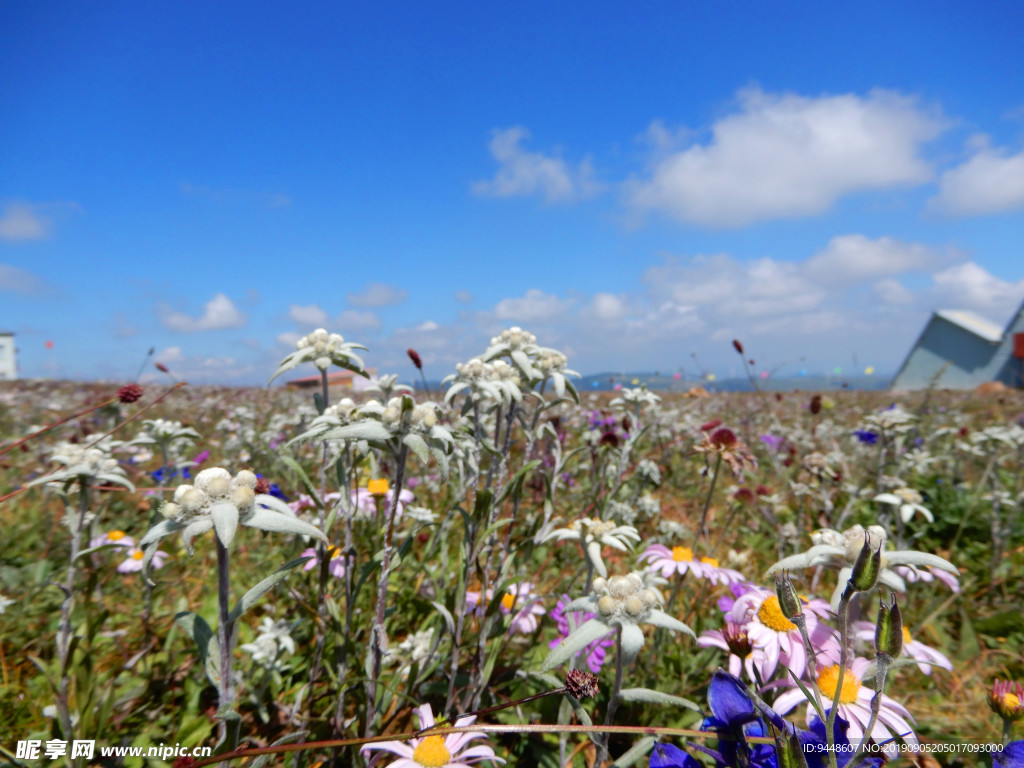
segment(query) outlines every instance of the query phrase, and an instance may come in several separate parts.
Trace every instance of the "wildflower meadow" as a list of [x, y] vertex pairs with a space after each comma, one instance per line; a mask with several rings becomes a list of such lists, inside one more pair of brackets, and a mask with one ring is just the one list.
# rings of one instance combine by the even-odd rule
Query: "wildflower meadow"
[[361, 391], [329, 389], [327, 373], [341, 369], [366, 378], [373, 350], [322, 329], [309, 334], [266, 380], [320, 373], [317, 389], [195, 387], [172, 375], [142, 385], [32, 381], [0, 383], [0, 757], [12, 765], [239, 766], [559, 766], [750, 767], [1024, 765], [1024, 514], [1024, 394], [1013, 392], [662, 393], [631, 387], [603, 393], [577, 391], [569, 359], [522, 328], [509, 328], [430, 389], [419, 354], [409, 349], [409, 369], [373, 378]]

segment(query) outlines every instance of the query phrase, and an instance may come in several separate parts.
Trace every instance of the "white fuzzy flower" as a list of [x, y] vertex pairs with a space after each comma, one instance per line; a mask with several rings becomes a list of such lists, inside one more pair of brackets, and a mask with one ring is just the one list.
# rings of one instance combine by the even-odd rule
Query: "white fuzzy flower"
[[888, 535], [885, 529], [877, 525], [870, 526], [866, 531], [861, 525], [856, 525], [844, 532], [828, 529], [820, 529], [812, 534], [812, 547], [805, 552], [782, 559], [767, 570], [768, 575], [780, 571], [821, 566], [839, 570], [838, 583], [831, 600], [832, 609], [837, 611], [840, 598], [867, 537], [868, 536], [873, 547], [881, 547], [881, 567], [878, 583], [894, 591], [906, 592], [906, 582], [893, 568], [897, 566], [924, 566], [944, 570], [953, 574], [959, 574], [956, 566], [937, 555], [911, 550], [886, 550]]
[[145, 568], [155, 553], [157, 542], [180, 530], [185, 547], [192, 554], [192, 539], [214, 528], [217, 537], [225, 547], [230, 547], [239, 523], [267, 531], [293, 533], [317, 538], [326, 542], [326, 536], [317, 528], [296, 518], [284, 502], [270, 495], [255, 493], [257, 478], [250, 470], [242, 470], [233, 477], [226, 469], [217, 467], [204, 470], [195, 477], [195, 485], [180, 485], [176, 490], [172, 501], [164, 504], [161, 511], [167, 519], [150, 529], [138, 545], [146, 551]]
[[602, 547], [606, 545], [624, 552], [632, 548], [634, 542], [640, 541], [641, 537], [637, 529], [629, 525], [617, 525], [614, 520], [603, 521], [591, 518], [582, 518], [571, 523], [568, 527], [554, 530], [542, 538], [542, 542], [551, 541], [576, 540], [580, 541], [588, 560], [599, 575], [603, 577], [607, 577], [607, 571], [601, 556]]
[[644, 643], [644, 634], [639, 625], [644, 623], [695, 636], [692, 630], [685, 624], [663, 612], [660, 608], [663, 600], [660, 592], [647, 585], [644, 572], [633, 572], [628, 575], [594, 579], [592, 595], [572, 601], [564, 608], [565, 612], [576, 611], [592, 612], [596, 615], [579, 627], [549, 653], [542, 666], [545, 671], [564, 663], [592, 642], [607, 634], [610, 628], [617, 627], [621, 630], [619, 639], [623, 662], [629, 664], [635, 659]]
[[923, 498], [920, 493], [915, 490], [905, 487], [900, 487], [889, 493], [878, 494], [872, 500], [897, 506], [901, 517], [904, 522], [909, 522], [915, 513], [919, 513], [930, 522], [934, 522], [932, 512], [922, 505]]

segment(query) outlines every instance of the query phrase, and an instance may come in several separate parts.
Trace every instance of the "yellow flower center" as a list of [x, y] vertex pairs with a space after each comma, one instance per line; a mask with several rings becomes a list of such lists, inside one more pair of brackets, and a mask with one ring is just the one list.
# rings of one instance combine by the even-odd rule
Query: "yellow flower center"
[[672, 550], [672, 556], [674, 561], [679, 562], [688, 562], [693, 560], [693, 553], [691, 549], [687, 547], [675, 546]]
[[118, 541], [125, 537], [126, 534], [120, 530], [111, 530], [107, 535], [108, 541]]
[[797, 629], [797, 626], [787, 618], [782, 612], [777, 596], [773, 595], [765, 599], [758, 611], [758, 616], [762, 624], [775, 631], [780, 633], [793, 631]]
[[144, 551], [140, 549], [135, 549], [137, 550], [133, 551], [131, 557], [136, 560], [140, 560], [144, 558]]
[[451, 755], [442, 736], [436, 734], [427, 736], [415, 747], [412, 757], [414, 761], [425, 768], [441, 768], [450, 762]]
[[717, 558], [709, 557], [701, 557], [701, 562], [715, 568], [719, 568], [719, 562]]
[[903, 642], [904, 646], [908, 645], [912, 640], [909, 630], [905, 627], [902, 628], [903, 638]]
[[505, 610], [511, 611], [515, 603], [516, 597], [510, 592], [504, 595], [502, 599], [501, 603]]
[[329, 557], [329, 561], [335, 559], [341, 556], [341, 551], [339, 547], [335, 545], [330, 545], [327, 549], [327, 553]]
[[1002, 703], [1007, 710], [1014, 710], [1019, 707], [1021, 703], [1019, 697], [1012, 693], [1006, 693], [1002, 698]]
[[[817, 685], [823, 697], [828, 700], [834, 699], [839, 676], [839, 665], [833, 665], [823, 668], [817, 679]], [[857, 700], [861, 684], [848, 668], [844, 674], [842, 688], [839, 699], [839, 704], [851, 704]]]
[[383, 478], [376, 478], [368, 481], [367, 485], [367, 489], [371, 495], [385, 495], [388, 491], [389, 487], [387, 479]]

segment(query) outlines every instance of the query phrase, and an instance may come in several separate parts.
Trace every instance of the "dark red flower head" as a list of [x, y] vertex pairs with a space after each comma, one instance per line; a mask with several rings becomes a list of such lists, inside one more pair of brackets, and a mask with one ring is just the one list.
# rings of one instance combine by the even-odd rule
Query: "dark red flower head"
[[120, 388], [117, 392], [117, 396], [120, 402], [126, 404], [135, 402], [139, 400], [143, 393], [143, 388], [136, 384], [129, 384]]
[[169, 369], [166, 366], [159, 362], [155, 362], [155, 367], [160, 371], [164, 373], [169, 373]]
[[710, 437], [711, 444], [720, 449], [727, 450], [734, 448], [737, 444], [738, 440], [734, 432], [727, 428], [721, 428], [712, 433]]
[[742, 343], [737, 339], [733, 339], [732, 343], [737, 352], [741, 355], [745, 354], [744, 353], [744, 349]]
[[417, 369], [422, 370], [423, 366], [422, 360], [420, 356], [416, 350], [412, 348], [407, 349], [407, 354], [410, 359], [414, 365]]
[[734, 500], [739, 504], [746, 505], [753, 503], [755, 499], [754, 493], [747, 487], [738, 488], [733, 495]]
[[811, 413], [814, 415], [818, 415], [822, 408], [822, 400], [821, 395], [816, 394], [812, 397], [809, 408]]
[[260, 477], [257, 480], [256, 486], [254, 490], [258, 494], [266, 494], [270, 492], [270, 482], [266, 478]]
[[706, 423], [701, 426], [701, 430], [707, 432], [713, 430], [722, 424], [722, 419], [714, 419]]

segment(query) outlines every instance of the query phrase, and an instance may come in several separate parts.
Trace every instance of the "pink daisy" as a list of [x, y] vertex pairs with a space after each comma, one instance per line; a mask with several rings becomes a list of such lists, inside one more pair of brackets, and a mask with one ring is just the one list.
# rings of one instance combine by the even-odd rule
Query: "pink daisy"
[[640, 557], [640, 561], [648, 561], [647, 568], [652, 571], [656, 571], [664, 578], [668, 578], [674, 574], [684, 575], [688, 572], [693, 571], [694, 575], [701, 578], [705, 577], [705, 567], [695, 558], [692, 550], [688, 547], [676, 546], [671, 549], [661, 544], [654, 544], [647, 547]]
[[[120, 573], [127, 573], [138, 572], [143, 569], [143, 562], [145, 555], [144, 551], [138, 547], [132, 546], [128, 557], [115, 569]], [[157, 550], [154, 554], [151, 561], [151, 568], [159, 569], [164, 566], [168, 555], [161, 550]]]
[[[486, 760], [501, 763], [506, 761], [496, 756], [492, 747], [481, 744], [468, 746], [471, 741], [488, 738], [483, 732], [464, 731], [445, 735], [431, 734], [421, 738], [414, 738], [406, 742], [397, 740], [366, 744], [360, 750], [361, 755], [375, 751], [389, 752], [400, 757], [390, 764], [391, 768], [462, 768]], [[429, 703], [415, 709], [420, 730], [435, 727], [435, 720]], [[471, 725], [475, 720], [475, 715], [458, 718], [454, 726], [459, 727]]]
[[[331, 575], [342, 579], [345, 575], [345, 558], [339, 547], [331, 545], [327, 547], [327, 552], [329, 560], [328, 571]], [[319, 566], [319, 559], [316, 548], [308, 548], [301, 553], [301, 557], [312, 557], [304, 566], [303, 571], [309, 571]]]
[[[861, 681], [871, 663], [868, 659], [860, 657], [854, 660], [844, 673], [837, 714], [849, 723], [848, 737], [851, 744], [856, 744], [865, 737], [865, 728], [871, 720], [871, 702], [875, 692], [871, 687], [863, 685]], [[892, 740], [894, 736], [901, 738], [906, 744], [916, 745], [918, 740], [911, 724], [913, 719], [908, 710], [883, 692], [881, 699], [881, 708], [869, 738], [877, 744], [890, 746], [894, 753], [897, 748]], [[815, 682], [822, 697], [825, 710], [829, 709], [837, 688], [839, 668], [837, 664], [818, 667]], [[773, 705], [774, 710], [784, 715], [807, 700], [803, 692], [791, 682], [780, 681], [775, 685], [792, 687], [777, 697]], [[806, 717], [809, 725], [814, 716], [813, 706], [808, 705]]]

